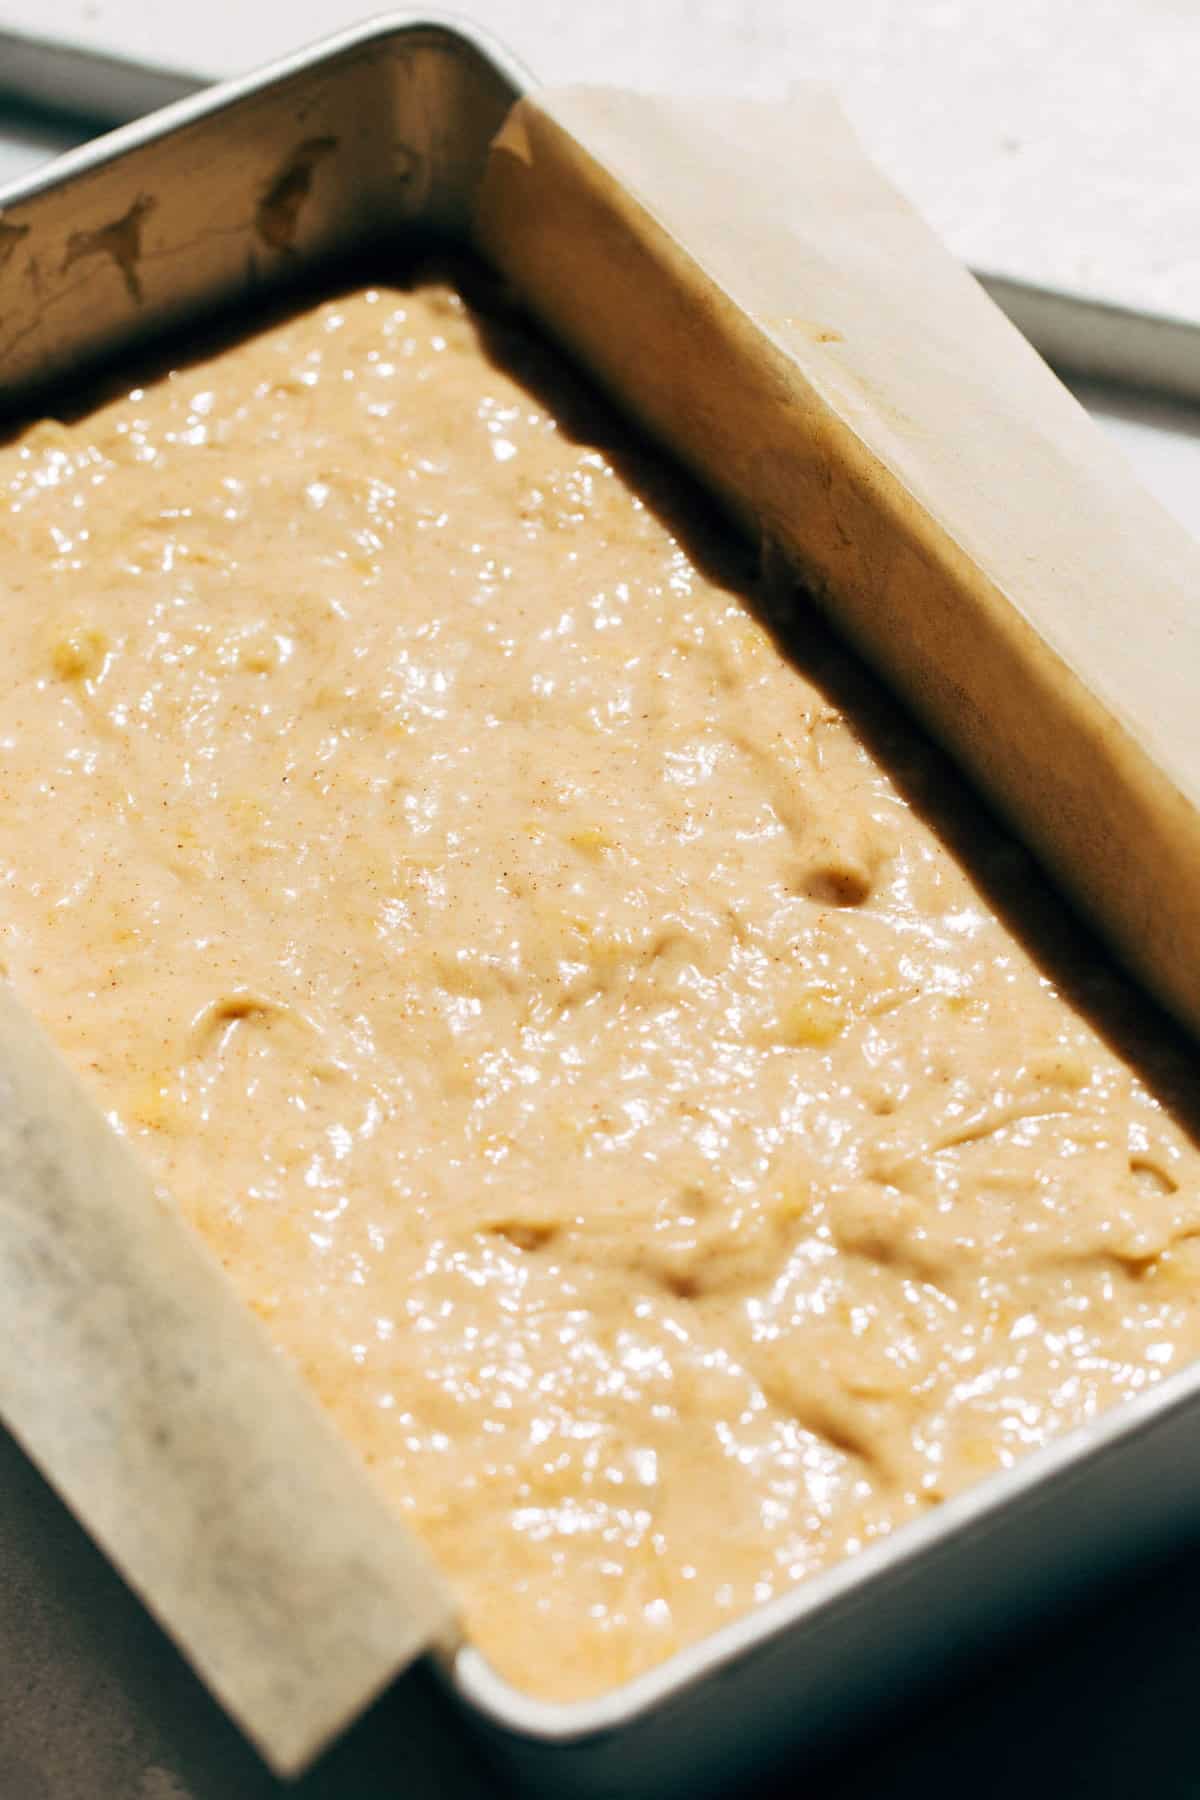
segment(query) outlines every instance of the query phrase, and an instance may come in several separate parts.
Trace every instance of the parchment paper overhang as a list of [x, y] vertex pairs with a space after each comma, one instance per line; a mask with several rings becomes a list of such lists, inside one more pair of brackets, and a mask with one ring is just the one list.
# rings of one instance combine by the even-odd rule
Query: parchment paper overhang
[[454, 1629], [450, 1593], [289, 1366], [274, 1350], [197, 1234], [154, 1188], [142, 1163], [96, 1109], [12, 994], [0, 985], [0, 1416], [277, 1772], [296, 1773], [418, 1653]]
[[1200, 621], [1200, 546], [1141, 489], [1126, 463], [1032, 349], [863, 156], [833, 102], [820, 90], [801, 90], [787, 106], [671, 101], [581, 87], [524, 99], [494, 143], [477, 217], [480, 241], [541, 317], [657, 435], [670, 444], [751, 528], [782, 549], [836, 620], [972, 773], [1125, 960], [1183, 1020], [1200, 1030]]

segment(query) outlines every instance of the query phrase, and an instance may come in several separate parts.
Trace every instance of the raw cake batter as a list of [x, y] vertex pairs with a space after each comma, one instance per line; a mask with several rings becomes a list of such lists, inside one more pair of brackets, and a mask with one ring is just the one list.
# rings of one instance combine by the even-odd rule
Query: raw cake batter
[[[65, 425], [43, 421], [0, 451], [0, 928], [6, 974], [187, 1214], [461, 1592], [472, 1637], [510, 1679], [542, 1696], [572, 1698], [611, 1686], [1200, 1352], [1200, 1156], [1164, 1100], [1186, 1071], [1161, 1025], [1149, 1092], [1139, 1000], [1089, 961], [1022, 856], [795, 602], [789, 663], [757, 616], [753, 574], [684, 484], [629, 449], [601, 407], [510, 325], [481, 324], [451, 289], [436, 283], [339, 297]], [[1024, 938], [997, 913], [1021, 901]]]

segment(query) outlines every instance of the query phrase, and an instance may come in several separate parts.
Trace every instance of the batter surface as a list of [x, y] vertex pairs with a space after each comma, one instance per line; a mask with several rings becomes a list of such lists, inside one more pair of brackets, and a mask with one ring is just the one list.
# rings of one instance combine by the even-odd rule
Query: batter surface
[[947, 770], [794, 601], [789, 660], [757, 617], [753, 575], [683, 483], [629, 448], [601, 407], [512, 326], [486, 322], [437, 281], [333, 299], [65, 425], [44, 421], [0, 450], [0, 925], [6, 974], [182, 1208], [462, 1593], [472, 1637], [515, 1683], [561, 1699], [603, 1690], [1183, 1363], [1200, 1352], [1200, 1156], [1170, 1098], [1188, 1079], [1181, 1050], [1117, 981]]

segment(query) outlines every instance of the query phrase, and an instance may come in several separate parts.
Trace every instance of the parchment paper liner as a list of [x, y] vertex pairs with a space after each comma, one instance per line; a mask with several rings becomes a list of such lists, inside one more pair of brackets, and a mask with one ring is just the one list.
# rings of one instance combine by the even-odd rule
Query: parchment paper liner
[[279, 1357], [193, 1229], [157, 1194], [142, 1163], [109, 1126], [9, 991], [0, 988], [0, 1410], [7, 1425], [278, 1773], [296, 1772], [418, 1652], [453, 1624], [449, 1593], [289, 1366]]
[[519, 103], [493, 147], [480, 209], [480, 241], [556, 333], [661, 440], [671, 444], [749, 527], [781, 546], [840, 625], [970, 771], [1126, 961], [1186, 1023], [1200, 1029], [1200, 546], [1143, 490], [1123, 458], [1021, 336], [863, 156], [834, 103], [819, 89], [800, 90], [789, 105], [671, 101], [581, 87]]

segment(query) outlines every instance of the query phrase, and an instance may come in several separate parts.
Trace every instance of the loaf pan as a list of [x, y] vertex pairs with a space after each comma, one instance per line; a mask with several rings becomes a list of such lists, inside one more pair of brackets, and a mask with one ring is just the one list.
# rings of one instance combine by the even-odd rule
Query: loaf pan
[[[209, 314], [245, 319], [282, 287], [319, 280], [358, 255], [382, 253], [419, 233], [468, 244], [489, 144], [528, 78], [502, 50], [463, 24], [395, 16], [349, 32], [255, 75], [190, 98], [73, 153], [0, 195], [0, 391], [6, 411], [19, 415], [38, 393]], [[742, 1618], [628, 1685], [583, 1703], [544, 1704], [512, 1689], [469, 1644], [434, 1658], [470, 1729], [481, 1735], [527, 1793], [596, 1795], [699, 1793], [793, 1752], [808, 1750], [883, 1712], [1115, 1564], [1166, 1540], [1194, 1517], [1200, 1474], [1200, 1369], [1192, 1368], [952, 1500], [873, 1547]]]

